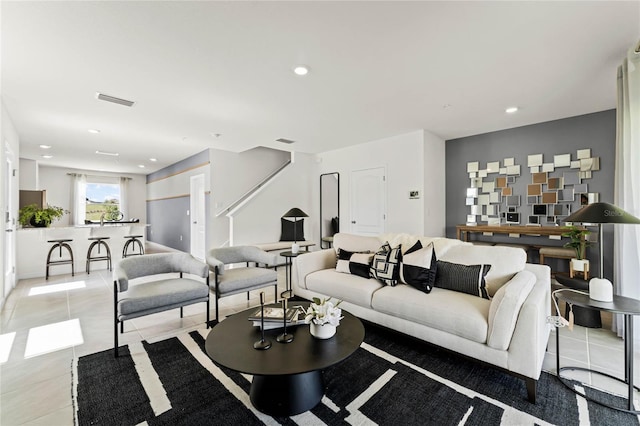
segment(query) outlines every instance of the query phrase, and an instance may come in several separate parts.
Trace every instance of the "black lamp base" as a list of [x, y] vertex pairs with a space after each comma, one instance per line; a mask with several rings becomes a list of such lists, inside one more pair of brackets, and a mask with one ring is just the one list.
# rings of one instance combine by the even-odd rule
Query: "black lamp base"
[[278, 343], [288, 343], [292, 342], [294, 337], [292, 334], [288, 333], [283, 333], [279, 335], [278, 335], [276, 339]]
[[253, 348], [259, 350], [266, 350], [270, 348], [272, 344], [270, 340], [259, 340], [254, 343]]

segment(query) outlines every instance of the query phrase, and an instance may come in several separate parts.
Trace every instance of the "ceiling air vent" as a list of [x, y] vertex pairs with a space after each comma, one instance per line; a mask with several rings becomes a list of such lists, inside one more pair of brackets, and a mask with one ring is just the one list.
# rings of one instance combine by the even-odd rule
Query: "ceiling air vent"
[[291, 144], [295, 143], [295, 141], [283, 138], [276, 139], [277, 142], [279, 142], [287, 144]]
[[135, 102], [120, 98], [119, 98], [101, 93], [97, 92], [96, 95], [97, 99], [117, 104], [129, 107], [133, 106]]

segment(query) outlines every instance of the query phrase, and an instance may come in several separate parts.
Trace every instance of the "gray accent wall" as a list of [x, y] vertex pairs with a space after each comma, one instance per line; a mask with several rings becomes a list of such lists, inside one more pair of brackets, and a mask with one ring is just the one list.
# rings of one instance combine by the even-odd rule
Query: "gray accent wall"
[[[501, 161], [512, 156], [517, 164], [521, 164], [521, 173], [513, 186], [514, 194], [521, 195], [521, 206], [518, 210], [521, 214], [521, 224], [525, 224], [530, 207], [526, 202], [527, 184], [531, 182], [531, 175], [527, 163], [527, 155], [544, 154], [544, 162], [552, 162], [554, 155], [570, 153], [572, 159], [576, 159], [576, 150], [589, 148], [593, 157], [600, 157], [600, 171], [593, 171], [593, 177], [583, 182], [588, 184], [589, 192], [598, 192], [600, 201], [613, 203], [616, 125], [616, 113], [614, 109], [590, 114], [446, 141], [446, 237], [456, 238], [456, 225], [465, 223], [469, 208], [465, 203], [465, 194], [470, 182], [466, 168], [468, 162], [478, 161], [481, 168], [486, 167], [487, 162]], [[604, 250], [605, 276], [612, 278], [613, 236], [613, 229], [611, 225], [604, 225]], [[495, 235], [486, 239], [490, 241], [547, 245], [561, 245], [560, 241], [553, 241], [543, 237], [513, 238]], [[592, 264], [592, 275], [599, 276], [598, 248], [594, 246], [587, 251]], [[547, 263], [557, 270], [567, 270], [567, 261], [555, 261], [550, 259]], [[537, 258], [529, 260], [537, 262]]]

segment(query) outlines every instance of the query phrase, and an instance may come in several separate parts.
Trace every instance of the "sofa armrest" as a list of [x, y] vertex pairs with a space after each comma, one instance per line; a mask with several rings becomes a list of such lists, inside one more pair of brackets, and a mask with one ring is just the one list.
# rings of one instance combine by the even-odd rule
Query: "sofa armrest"
[[533, 273], [536, 277], [536, 282], [521, 308], [509, 348], [508, 369], [523, 375], [537, 380], [539, 378], [550, 332], [550, 326], [547, 322], [547, 318], [551, 313], [551, 302], [550, 269], [547, 265], [526, 264], [525, 269]]
[[335, 268], [337, 260], [335, 250], [330, 248], [298, 256], [293, 263], [292, 278], [292, 285], [294, 289], [294, 294], [296, 287], [306, 288], [306, 278], [309, 274], [319, 270]]

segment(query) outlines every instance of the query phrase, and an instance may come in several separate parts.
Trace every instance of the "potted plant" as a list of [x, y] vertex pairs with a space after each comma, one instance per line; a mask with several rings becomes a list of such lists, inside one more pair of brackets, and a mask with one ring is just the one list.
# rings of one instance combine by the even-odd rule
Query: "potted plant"
[[586, 247], [593, 245], [585, 239], [592, 232], [584, 228], [570, 225], [568, 231], [562, 234], [563, 237], [567, 237], [571, 240], [564, 245], [565, 248], [571, 248], [575, 251], [576, 257], [571, 259], [571, 277], [573, 277], [573, 272], [578, 271], [583, 273], [586, 280], [589, 270], [589, 260], [585, 258], [586, 256]]
[[305, 323], [310, 325], [310, 333], [315, 337], [321, 339], [327, 339], [333, 336], [336, 332], [336, 328], [339, 324], [342, 318], [341, 313], [341, 309], [337, 306], [343, 301], [340, 301], [334, 305], [330, 298], [326, 299], [313, 298], [313, 301], [307, 309], [305, 313]]
[[69, 212], [60, 207], [47, 205], [45, 208], [40, 208], [35, 204], [32, 204], [25, 206], [19, 210], [19, 223], [24, 227], [28, 226], [39, 227], [48, 227], [53, 221], [58, 219]]

